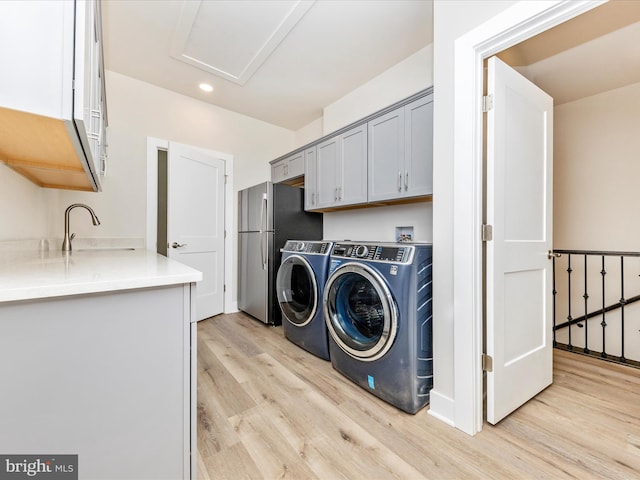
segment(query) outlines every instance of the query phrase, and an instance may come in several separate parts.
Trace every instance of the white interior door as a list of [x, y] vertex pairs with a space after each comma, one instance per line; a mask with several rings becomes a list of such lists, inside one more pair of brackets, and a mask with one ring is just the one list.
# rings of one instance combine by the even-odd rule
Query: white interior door
[[222, 313], [224, 308], [224, 217], [225, 161], [190, 146], [170, 142], [168, 154], [168, 188], [167, 227], [168, 257], [197, 269], [203, 273], [203, 280], [197, 284], [196, 317], [200, 320]]
[[487, 223], [493, 226], [493, 240], [486, 243], [486, 350], [493, 360], [493, 370], [487, 373], [487, 421], [495, 424], [552, 383], [551, 262], [546, 254], [552, 247], [552, 165], [553, 99], [528, 80], [493, 56], [488, 61], [488, 95], [493, 97], [493, 107], [487, 113]]

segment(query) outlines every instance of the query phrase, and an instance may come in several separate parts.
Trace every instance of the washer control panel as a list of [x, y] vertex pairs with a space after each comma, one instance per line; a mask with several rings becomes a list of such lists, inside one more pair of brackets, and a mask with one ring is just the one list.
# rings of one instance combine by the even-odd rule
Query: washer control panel
[[333, 245], [333, 242], [310, 241], [288, 240], [285, 245], [281, 250], [283, 252], [310, 253], [315, 254], [329, 254]]
[[392, 244], [336, 243], [333, 248], [332, 255], [336, 257], [340, 257], [362, 259], [400, 263], [407, 259], [409, 255], [410, 246], [404, 246]]

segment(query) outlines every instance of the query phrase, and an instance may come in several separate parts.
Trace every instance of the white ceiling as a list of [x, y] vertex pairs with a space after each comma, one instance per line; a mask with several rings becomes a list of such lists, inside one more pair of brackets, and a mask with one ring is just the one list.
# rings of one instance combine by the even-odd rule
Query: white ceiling
[[[322, 108], [433, 42], [432, 0], [256, 0], [104, 0], [102, 4], [105, 64], [107, 69], [277, 125], [296, 130], [321, 117]], [[202, 81], [214, 86], [213, 93], [204, 93], [197, 88]]]
[[[422, 48], [433, 42], [432, 0], [102, 0], [105, 62], [107, 69], [277, 125], [296, 130], [321, 117], [323, 108]], [[640, 1], [618, 1], [606, 4], [503, 52], [498, 55], [551, 95], [557, 105], [640, 81]], [[197, 88], [202, 81], [214, 85], [214, 93], [204, 93]]]
[[[532, 64], [516, 69], [522, 74], [554, 97], [554, 104], [559, 105], [603, 92], [640, 82], [640, 23], [636, 23], [575, 47], [570, 50], [544, 59]], [[557, 72], [562, 72], [561, 77]]]
[[553, 97], [555, 106], [628, 85], [640, 82], [640, 1], [615, 0], [602, 5], [498, 54], [506, 62]]

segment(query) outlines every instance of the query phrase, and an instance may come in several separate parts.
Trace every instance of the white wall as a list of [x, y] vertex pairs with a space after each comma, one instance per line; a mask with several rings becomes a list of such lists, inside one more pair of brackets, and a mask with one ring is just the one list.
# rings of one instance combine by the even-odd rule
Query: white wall
[[301, 147], [310, 143], [322, 137], [323, 135], [323, 121], [322, 117], [319, 118], [300, 129], [295, 132], [295, 148]]
[[398, 206], [388, 206], [353, 210], [346, 212], [332, 212], [324, 215], [324, 238], [330, 240], [343, 240], [366, 241], [372, 240], [396, 242], [396, 227], [413, 227], [415, 241], [432, 242], [432, 211], [430, 203], [415, 203]]
[[326, 135], [369, 115], [428, 87], [433, 85], [433, 45], [428, 45], [333, 103], [325, 107], [323, 111], [323, 134]]
[[454, 145], [454, 87], [456, 80], [454, 65], [454, 48], [456, 40], [517, 2], [496, 0], [479, 2], [474, 0], [434, 0], [434, 50], [433, 54], [434, 90], [434, 173], [433, 230], [434, 255], [433, 274], [434, 280], [433, 295], [434, 387], [431, 394], [430, 413], [455, 425], [456, 397], [454, 371], [455, 354], [454, 347], [454, 322], [463, 322], [467, 319], [453, 319], [453, 207], [455, 188], [453, 180]]
[[[638, 157], [640, 150], [640, 82], [555, 107], [554, 115], [554, 249], [640, 251], [640, 223], [638, 219], [640, 164]], [[577, 279], [570, 293], [566, 282], [567, 255], [556, 261], [557, 295], [556, 317], [560, 323], [568, 317], [568, 301], [570, 297], [574, 319], [584, 314], [583, 284], [584, 268], [581, 257], [573, 257], [572, 278]], [[640, 259], [626, 257], [624, 263], [624, 290], [620, 283], [621, 274], [619, 257], [608, 257], [605, 264], [606, 276], [605, 305], [615, 304], [621, 297], [629, 298], [640, 293]], [[633, 304], [625, 307], [625, 357], [632, 360], [640, 361], [640, 338], [633, 333], [640, 331], [640, 306]], [[590, 257], [588, 265], [588, 313], [602, 306], [602, 292], [601, 257]], [[606, 353], [620, 356], [622, 352], [621, 311], [615, 310], [607, 314]], [[598, 352], [602, 347], [601, 317], [588, 320], [589, 348]], [[583, 347], [585, 329], [573, 329], [571, 344]], [[556, 333], [559, 342], [569, 343], [567, 328]]]
[[47, 194], [46, 190], [38, 187], [0, 162], [0, 241], [18, 240], [44, 238], [48, 236], [49, 222], [47, 215], [48, 210]]
[[640, 224], [638, 210], [640, 203], [640, 164], [638, 157], [640, 150], [640, 83], [631, 85], [555, 107], [554, 115], [554, 248], [569, 249], [640, 251]]
[[[433, 46], [429, 45], [325, 108], [323, 117], [324, 135], [328, 134], [433, 85]], [[432, 241], [432, 203], [424, 203], [330, 212], [324, 214], [324, 238], [335, 240], [345, 239], [360, 240], [395, 241], [395, 226], [414, 226], [414, 240], [428, 242]], [[435, 97], [437, 103], [437, 91]]]

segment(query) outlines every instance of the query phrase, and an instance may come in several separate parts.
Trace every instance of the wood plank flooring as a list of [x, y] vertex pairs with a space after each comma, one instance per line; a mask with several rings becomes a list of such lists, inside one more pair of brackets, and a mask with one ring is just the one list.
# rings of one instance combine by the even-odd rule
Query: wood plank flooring
[[640, 370], [608, 363], [561, 351], [554, 351], [554, 384], [496, 426], [486, 425], [478, 435], [471, 437], [429, 416], [426, 407], [416, 415], [406, 414], [383, 402], [335, 372], [330, 363], [309, 354], [284, 338], [281, 327], [269, 327], [241, 313], [219, 316], [200, 322], [198, 326], [198, 478], [205, 480], [232, 479], [323, 479], [565, 479], [640, 479]]

